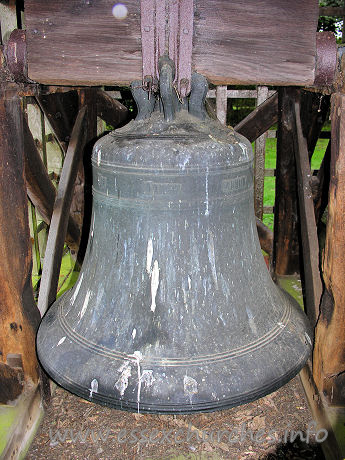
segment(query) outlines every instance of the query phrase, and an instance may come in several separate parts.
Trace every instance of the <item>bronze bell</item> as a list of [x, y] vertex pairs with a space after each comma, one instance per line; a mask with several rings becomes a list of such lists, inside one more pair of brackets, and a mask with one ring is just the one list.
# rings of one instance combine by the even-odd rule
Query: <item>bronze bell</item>
[[157, 107], [158, 103], [134, 82], [133, 93], [139, 108], [138, 119], [98, 140], [93, 151], [93, 216], [86, 257], [78, 280], [74, 287], [51, 306], [41, 323], [37, 338], [37, 350], [40, 361], [50, 376], [63, 387], [85, 399], [117, 408], [142, 412], [183, 413], [227, 408], [254, 400], [275, 390], [296, 375], [305, 364], [311, 349], [311, 331], [304, 313], [293, 299], [274, 284], [265, 265], [258, 239], [253, 208], [253, 155], [250, 141], [206, 116], [203, 105], [207, 89], [206, 80], [198, 74], [193, 74], [191, 96], [183, 105], [176, 99], [171, 83], [172, 77], [169, 65], [165, 63], [161, 69], [160, 90], [164, 116]]

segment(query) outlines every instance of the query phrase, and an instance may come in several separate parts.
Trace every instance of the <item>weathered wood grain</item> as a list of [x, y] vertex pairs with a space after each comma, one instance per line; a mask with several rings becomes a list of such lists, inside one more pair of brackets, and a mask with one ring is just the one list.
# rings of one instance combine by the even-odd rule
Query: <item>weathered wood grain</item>
[[14, 402], [23, 391], [23, 374], [22, 370], [14, 368], [0, 361], [0, 404], [9, 405]]
[[[316, 33], [319, 6], [315, 0], [289, 0], [253, 0], [249, 2], [244, 0], [231, 1], [225, 0], [196, 0], [194, 10], [193, 69], [206, 76], [213, 84], [232, 84], [305, 85], [312, 84], [314, 80]], [[25, 11], [27, 32], [29, 77], [35, 81], [47, 84], [82, 85], [125, 84], [141, 78], [141, 64], [140, 2], [136, 0], [127, 0], [128, 15], [124, 20], [116, 19], [112, 14], [113, 1], [107, 0], [90, 1], [72, 0], [60, 0], [52, 3], [42, 0], [26, 0]]]
[[[254, 171], [254, 207], [256, 216], [262, 221], [263, 215], [264, 182], [265, 172], [265, 149], [266, 145], [267, 131], [260, 136], [256, 139], [255, 144]], [[268, 96], [268, 87], [264, 86], [257, 86], [257, 106], [259, 106], [267, 100]]]
[[312, 325], [315, 325], [319, 315], [319, 307], [322, 290], [322, 285], [319, 267], [319, 249], [313, 197], [311, 187], [311, 177], [312, 177], [309, 159], [307, 141], [303, 134], [300, 112], [300, 100], [299, 98], [294, 101], [294, 119], [295, 127], [293, 135], [294, 149], [296, 164], [298, 185], [299, 212], [301, 228], [301, 236], [303, 256], [303, 265], [305, 300], [305, 309], [308, 317]]
[[279, 88], [279, 96], [277, 142], [276, 185], [274, 224], [274, 235], [272, 267], [276, 275], [291, 275], [300, 272], [299, 261], [299, 244], [298, 231], [299, 226], [297, 196], [297, 179], [295, 162], [293, 141], [294, 121], [294, 101], [296, 97], [296, 89], [292, 88]]
[[34, 301], [31, 281], [32, 267], [32, 260], [26, 188], [24, 173], [24, 156], [22, 114], [20, 100], [15, 91], [11, 92], [1, 86], [0, 109], [0, 244], [1, 253], [0, 276], [0, 361], [6, 363], [8, 354], [14, 353], [20, 355], [22, 360], [25, 379], [38, 382], [38, 366], [35, 353], [35, 332], [40, 319], [39, 312]]
[[126, 120], [128, 116], [128, 110], [125, 106], [102, 90], [98, 88], [95, 95], [97, 107], [97, 115], [102, 119], [108, 124], [115, 128]]
[[278, 93], [276, 93], [260, 105], [239, 123], [234, 127], [235, 131], [245, 136], [252, 142], [264, 133], [274, 124], [278, 121]]
[[[50, 225], [56, 194], [56, 190], [48, 175], [48, 173], [44, 165], [26, 121], [24, 118], [23, 122], [24, 142], [25, 176], [28, 196], [45, 222]], [[79, 228], [70, 215], [68, 223], [68, 227], [66, 241], [72, 252], [78, 253], [80, 238]]]
[[309, 156], [310, 159], [314, 152], [316, 144], [321, 133], [322, 128], [329, 114], [330, 98], [328, 95], [323, 95], [319, 93], [315, 93], [308, 91], [302, 91], [301, 96], [301, 118], [303, 133], [307, 141]]
[[258, 233], [261, 248], [271, 257], [272, 256], [273, 248], [273, 233], [260, 219], [256, 218], [256, 226]]
[[316, 180], [317, 184], [317, 188], [313, 197], [314, 198], [315, 214], [316, 223], [318, 224], [327, 206], [328, 202], [328, 196], [330, 180], [330, 169], [331, 147], [331, 142], [329, 142], [319, 170], [317, 174]]
[[53, 211], [44, 260], [38, 304], [42, 316], [55, 299], [57, 290], [58, 282], [59, 270], [61, 263], [64, 242], [67, 229], [69, 211], [72, 200], [72, 194], [79, 164], [86, 141], [86, 114], [87, 108], [83, 107], [79, 112], [73, 129], [68, 149], [65, 158]]
[[63, 93], [41, 94], [36, 97], [37, 101], [48, 120], [57, 139], [60, 143], [65, 152], [66, 151], [74, 122], [78, 112], [78, 98], [77, 91], [68, 91], [70, 92]]
[[315, 333], [315, 346], [313, 360], [313, 375], [319, 390], [326, 397], [329, 404], [345, 406], [345, 287], [345, 228], [344, 224], [345, 220], [345, 95], [337, 93], [332, 95], [331, 102], [332, 138], [331, 153], [330, 182], [326, 241], [323, 259], [323, 276], [325, 288], [320, 305], [320, 314]]

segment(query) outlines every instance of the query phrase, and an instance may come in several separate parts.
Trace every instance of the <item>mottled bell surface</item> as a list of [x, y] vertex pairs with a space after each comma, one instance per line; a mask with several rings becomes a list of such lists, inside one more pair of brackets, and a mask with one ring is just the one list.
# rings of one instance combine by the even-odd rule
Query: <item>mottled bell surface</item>
[[296, 375], [306, 362], [311, 349], [311, 334], [307, 319], [297, 303], [273, 283], [263, 259], [257, 234], [253, 205], [253, 154], [250, 142], [242, 136], [205, 116], [202, 107], [205, 90], [201, 96], [192, 91], [189, 110], [177, 110], [176, 102], [166, 99], [162, 88], [165, 114], [153, 110], [153, 102], [138, 90], [133, 95], [144, 100], [138, 119], [100, 139], [93, 149], [93, 212], [87, 252], [78, 281], [73, 288], [54, 303], [43, 319], [37, 335], [37, 349], [40, 362], [54, 380], [68, 390], [88, 400], [123, 409], [143, 412], [182, 413], [223, 409], [251, 401], [275, 390]]

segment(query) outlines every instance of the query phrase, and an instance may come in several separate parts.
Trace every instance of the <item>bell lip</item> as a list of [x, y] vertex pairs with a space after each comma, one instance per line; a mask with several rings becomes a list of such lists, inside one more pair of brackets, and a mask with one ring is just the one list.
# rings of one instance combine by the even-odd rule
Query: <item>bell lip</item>
[[145, 414], [186, 414], [202, 412], [212, 412], [220, 410], [224, 410], [243, 405], [259, 399], [276, 391], [295, 377], [302, 369], [306, 364], [310, 356], [311, 350], [309, 349], [295, 365], [289, 371], [268, 383], [254, 390], [222, 400], [190, 404], [154, 404], [121, 399], [110, 397], [94, 391], [90, 398], [90, 390], [80, 385], [65, 378], [62, 374], [42, 360], [40, 355], [37, 351], [38, 358], [40, 363], [53, 381], [62, 388], [77, 396], [89, 401], [95, 403], [118, 410], [124, 410], [128, 412], [133, 412]]

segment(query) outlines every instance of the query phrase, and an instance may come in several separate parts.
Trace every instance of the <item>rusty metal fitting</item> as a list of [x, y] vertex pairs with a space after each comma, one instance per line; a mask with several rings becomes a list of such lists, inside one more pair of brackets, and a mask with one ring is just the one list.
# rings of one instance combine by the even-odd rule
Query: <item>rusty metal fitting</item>
[[17, 29], [13, 30], [5, 47], [5, 55], [7, 63], [7, 67], [12, 74], [16, 82], [21, 83], [30, 81], [28, 78], [27, 53], [26, 38], [26, 34], [25, 30]]
[[331, 32], [320, 32], [316, 34], [316, 57], [315, 74], [315, 78], [313, 86], [318, 87], [330, 86], [334, 83], [335, 74], [337, 66], [337, 45], [335, 35]]

